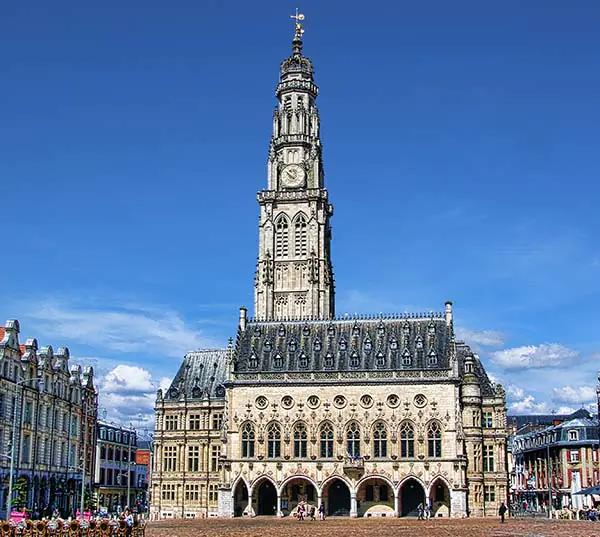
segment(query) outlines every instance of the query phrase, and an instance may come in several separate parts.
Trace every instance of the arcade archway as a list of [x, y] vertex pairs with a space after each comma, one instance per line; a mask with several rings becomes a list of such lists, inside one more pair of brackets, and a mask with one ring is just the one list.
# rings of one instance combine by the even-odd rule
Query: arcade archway
[[370, 477], [360, 483], [357, 492], [358, 516], [363, 516], [367, 517], [374, 516], [386, 516], [390, 517], [394, 516], [394, 492], [392, 487], [385, 479], [374, 477]]
[[316, 488], [309, 479], [302, 477], [295, 477], [284, 483], [281, 489], [281, 511], [284, 516], [294, 515], [300, 502], [303, 502], [309, 506], [314, 506], [317, 511], [319, 506], [317, 505], [318, 497]]
[[267, 479], [264, 479], [255, 490], [256, 506], [257, 504], [256, 514], [260, 516], [261, 515], [272, 516], [276, 514], [277, 504], [277, 493], [275, 485]]
[[425, 507], [425, 492], [421, 484], [415, 479], [411, 478], [403, 483], [400, 490], [400, 510], [401, 516], [417, 516], [419, 503], [422, 503]]
[[340, 479], [335, 479], [328, 483], [324, 491], [323, 500], [326, 505], [328, 516], [349, 516], [351, 503], [350, 500], [350, 491], [347, 484]]
[[241, 478], [236, 485], [233, 492], [233, 506], [234, 516], [238, 517], [245, 515], [243, 514], [249, 515], [249, 501], [248, 489], [245, 482]]
[[430, 488], [429, 499], [432, 506], [432, 510], [431, 517], [448, 517], [451, 515], [450, 508], [450, 491], [447, 485], [443, 479], [439, 478], [434, 480]]

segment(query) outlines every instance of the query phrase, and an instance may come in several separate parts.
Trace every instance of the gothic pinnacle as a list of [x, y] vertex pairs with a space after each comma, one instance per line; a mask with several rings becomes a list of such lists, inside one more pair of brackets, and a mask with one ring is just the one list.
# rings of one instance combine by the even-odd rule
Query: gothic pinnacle
[[289, 17], [295, 20], [295, 32], [293, 42], [293, 56], [301, 56], [302, 48], [302, 36], [304, 32], [301, 21], [303, 21], [305, 17], [303, 13], [299, 13], [299, 11], [297, 7], [295, 14]]

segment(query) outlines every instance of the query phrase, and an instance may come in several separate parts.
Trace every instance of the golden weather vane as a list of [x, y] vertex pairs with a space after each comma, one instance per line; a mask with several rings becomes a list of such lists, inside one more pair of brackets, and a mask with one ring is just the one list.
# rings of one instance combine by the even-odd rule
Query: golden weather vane
[[300, 13], [298, 8], [296, 8], [295, 13], [294, 15], [290, 15], [290, 18], [295, 19], [295, 33], [296, 37], [301, 38], [304, 31], [301, 21], [303, 21], [305, 18], [304, 14]]

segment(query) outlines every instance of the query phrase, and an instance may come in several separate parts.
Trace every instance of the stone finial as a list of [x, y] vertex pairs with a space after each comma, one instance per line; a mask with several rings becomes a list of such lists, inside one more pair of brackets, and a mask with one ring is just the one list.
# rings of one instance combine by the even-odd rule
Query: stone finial
[[18, 320], [14, 319], [10, 319], [6, 321], [4, 326], [6, 333], [10, 333], [19, 334], [20, 332], [20, 325]]
[[242, 332], [246, 330], [247, 320], [247, 309], [244, 305], [240, 307], [239, 322], [239, 327]]
[[452, 324], [453, 320], [453, 303], [450, 301], [446, 301], [445, 306], [445, 317], [446, 323], [449, 327]]

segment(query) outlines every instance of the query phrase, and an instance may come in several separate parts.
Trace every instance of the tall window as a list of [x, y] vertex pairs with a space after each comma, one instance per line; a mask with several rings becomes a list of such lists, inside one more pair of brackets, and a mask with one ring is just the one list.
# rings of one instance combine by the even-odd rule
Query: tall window
[[198, 472], [199, 470], [200, 450], [200, 446], [196, 446], [190, 445], [188, 448], [188, 472]]
[[434, 421], [429, 425], [428, 430], [428, 453], [429, 457], [442, 457], [442, 451], [441, 428], [438, 422]]
[[281, 453], [281, 430], [279, 424], [275, 423], [271, 423], [267, 429], [267, 458], [276, 458], [280, 457]]
[[276, 257], [280, 258], [288, 256], [289, 240], [289, 228], [287, 218], [282, 214], [278, 219], [276, 223], [275, 230], [275, 249]]
[[495, 470], [494, 451], [494, 447], [491, 445], [483, 445], [483, 472], [492, 472]]
[[347, 443], [347, 450], [348, 456], [352, 457], [356, 457], [360, 456], [360, 428], [356, 422], [352, 422], [348, 427], [346, 435]]
[[303, 214], [299, 214], [295, 220], [294, 225], [294, 256], [305, 256], [307, 253], [307, 225], [305, 216]]
[[163, 452], [163, 467], [165, 472], [172, 472], [176, 471], [176, 461], [177, 455], [176, 450], [177, 450], [176, 446], [165, 446]]
[[214, 413], [212, 417], [212, 429], [215, 430], [219, 430], [222, 428], [223, 422], [223, 414], [221, 413]]
[[301, 458], [307, 458], [307, 431], [305, 423], [300, 423], [295, 426], [294, 433], [294, 457]]
[[401, 425], [400, 431], [401, 455], [402, 458], [410, 458], [414, 457], [414, 429], [411, 423], [406, 422]]
[[330, 423], [326, 423], [321, 426], [320, 435], [320, 454], [321, 458], [333, 458], [334, 434], [333, 427]]
[[385, 426], [383, 422], [378, 422], [374, 428], [373, 437], [373, 456], [377, 458], [387, 457], [387, 431]]
[[219, 466], [220, 450], [220, 446], [218, 445], [212, 445], [211, 448], [211, 471], [214, 472], [218, 471]]
[[177, 424], [178, 416], [174, 415], [169, 415], [165, 417], [165, 429], [168, 430], [177, 430]]
[[491, 412], [483, 412], [482, 415], [482, 427], [485, 428], [493, 428], [493, 413]]
[[201, 428], [201, 415], [199, 414], [191, 414], [189, 417], [189, 426], [190, 430], [200, 430]]
[[485, 502], [496, 502], [495, 486], [491, 485], [484, 485], [484, 498]]
[[255, 439], [255, 433], [254, 426], [248, 421], [243, 427], [242, 432], [242, 457], [246, 458], [250, 458], [254, 457]]

